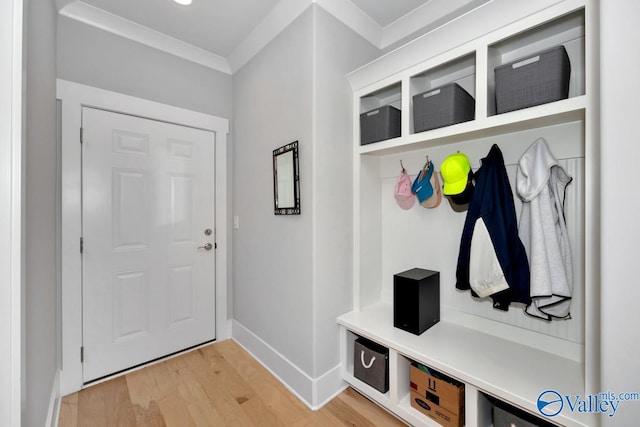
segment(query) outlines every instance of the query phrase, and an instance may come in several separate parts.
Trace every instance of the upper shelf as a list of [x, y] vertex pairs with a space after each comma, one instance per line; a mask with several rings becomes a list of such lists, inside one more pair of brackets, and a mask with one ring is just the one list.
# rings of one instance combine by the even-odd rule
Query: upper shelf
[[576, 97], [498, 115], [481, 118], [471, 121], [415, 134], [408, 135], [358, 147], [360, 154], [376, 155], [380, 156], [415, 150], [467, 140], [548, 126], [575, 121], [584, 120], [587, 101], [587, 94]]
[[[584, 119], [588, 103], [586, 90], [585, 53], [585, 8], [567, 10], [547, 20], [525, 27], [519, 26], [506, 33], [499, 31], [458, 47], [371, 85], [356, 93], [359, 104], [356, 113], [360, 114], [385, 105], [391, 105], [401, 111], [401, 137], [357, 147], [357, 153], [383, 155], [488, 136], [530, 129]], [[564, 46], [569, 58], [570, 68], [568, 99], [557, 101], [503, 114], [496, 114], [496, 85], [494, 71], [497, 67], [560, 45]], [[456, 83], [475, 99], [475, 119], [470, 121], [424, 132], [415, 132], [413, 96], [450, 83]]]

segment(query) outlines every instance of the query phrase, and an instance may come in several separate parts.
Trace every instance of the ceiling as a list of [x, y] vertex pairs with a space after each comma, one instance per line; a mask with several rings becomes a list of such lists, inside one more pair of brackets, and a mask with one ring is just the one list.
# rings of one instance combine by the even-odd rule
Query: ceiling
[[182, 6], [170, 0], [56, 0], [60, 14], [140, 42], [215, 69], [231, 74], [243, 65], [301, 13], [314, 3], [323, 8], [375, 45], [382, 49], [433, 23], [439, 23], [445, 18], [449, 20], [490, 0], [194, 0], [190, 6]]

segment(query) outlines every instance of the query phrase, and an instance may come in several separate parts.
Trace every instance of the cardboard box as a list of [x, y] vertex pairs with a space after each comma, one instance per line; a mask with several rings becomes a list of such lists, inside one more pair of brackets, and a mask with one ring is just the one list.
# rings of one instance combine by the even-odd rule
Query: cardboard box
[[426, 399], [412, 390], [410, 394], [411, 400], [411, 406], [423, 414], [433, 419], [445, 427], [462, 427], [464, 424], [464, 409], [459, 414], [455, 414]]
[[431, 372], [435, 375], [430, 375], [411, 364], [410, 371], [410, 382], [411, 392], [416, 394], [426, 400], [455, 415], [464, 414], [464, 385], [439, 373], [435, 377], [436, 371]]

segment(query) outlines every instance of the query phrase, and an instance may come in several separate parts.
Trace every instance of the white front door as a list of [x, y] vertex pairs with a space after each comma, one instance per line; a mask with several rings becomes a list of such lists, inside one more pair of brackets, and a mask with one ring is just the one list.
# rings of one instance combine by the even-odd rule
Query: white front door
[[85, 383], [207, 341], [215, 339], [215, 260], [214, 151], [215, 133], [173, 124], [85, 107], [82, 113], [83, 136], [82, 141], [82, 276], [83, 344], [84, 350], [83, 379]]

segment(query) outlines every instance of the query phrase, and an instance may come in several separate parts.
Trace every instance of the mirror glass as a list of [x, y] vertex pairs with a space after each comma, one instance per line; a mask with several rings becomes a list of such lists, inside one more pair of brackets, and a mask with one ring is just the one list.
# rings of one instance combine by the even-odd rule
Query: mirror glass
[[291, 215], [300, 214], [299, 180], [298, 165], [298, 142], [296, 141], [273, 151], [274, 183], [274, 206], [276, 215]]

